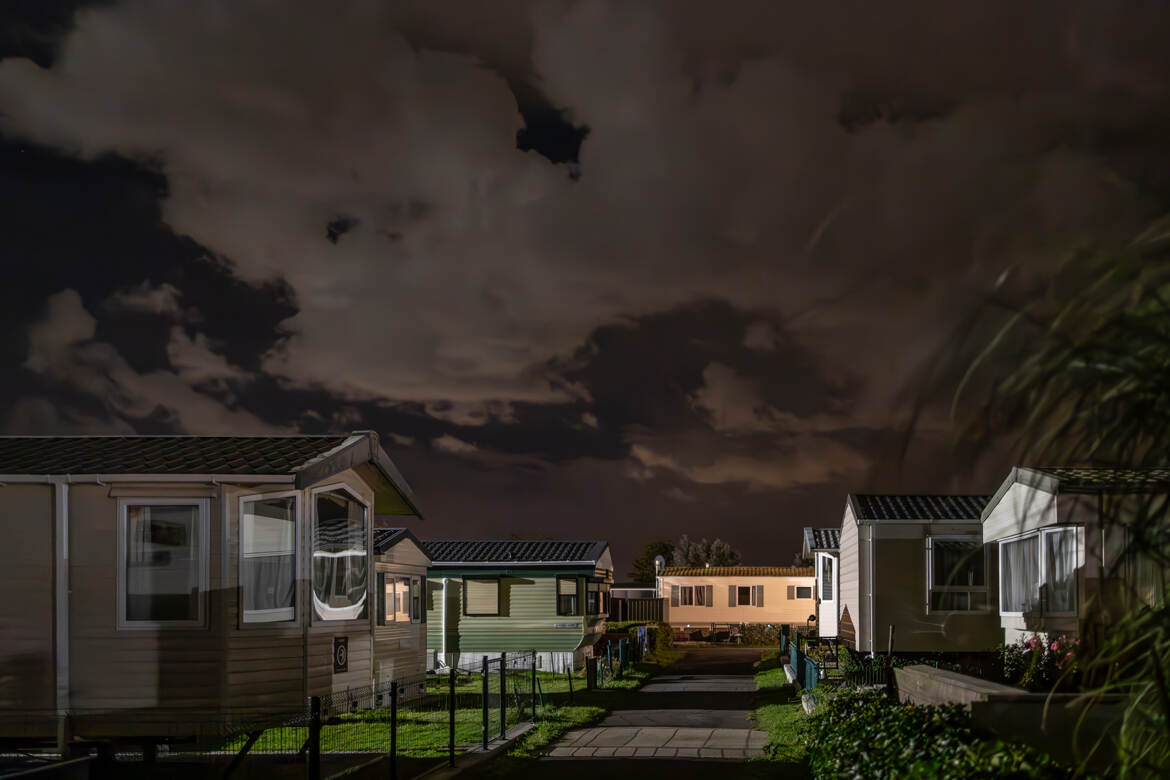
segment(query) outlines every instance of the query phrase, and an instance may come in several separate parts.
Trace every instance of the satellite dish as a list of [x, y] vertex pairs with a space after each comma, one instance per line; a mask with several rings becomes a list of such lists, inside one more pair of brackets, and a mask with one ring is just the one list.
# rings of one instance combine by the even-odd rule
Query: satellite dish
[[654, 559], [654, 564], [656, 572], [662, 570], [665, 565], [665, 558], [661, 555], [657, 555]]

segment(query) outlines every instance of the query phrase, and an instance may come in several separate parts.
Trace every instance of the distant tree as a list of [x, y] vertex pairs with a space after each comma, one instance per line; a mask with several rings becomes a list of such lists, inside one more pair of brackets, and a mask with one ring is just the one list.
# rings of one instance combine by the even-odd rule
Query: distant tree
[[645, 544], [642, 551], [634, 561], [632, 570], [628, 574], [633, 583], [645, 586], [654, 586], [656, 574], [654, 560], [656, 556], [662, 555], [668, 565], [673, 560], [674, 544], [668, 540], [663, 539], [651, 541]]
[[741, 560], [740, 554], [727, 543], [718, 538], [710, 542], [705, 538], [698, 541], [691, 541], [685, 533], [674, 546], [673, 557], [673, 565], [678, 566], [703, 566], [707, 564], [714, 566], [731, 566], [738, 565]]

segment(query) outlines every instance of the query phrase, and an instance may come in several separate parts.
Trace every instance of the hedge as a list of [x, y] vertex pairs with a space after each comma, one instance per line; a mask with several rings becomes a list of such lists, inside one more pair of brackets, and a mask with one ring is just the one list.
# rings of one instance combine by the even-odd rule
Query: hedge
[[880, 691], [844, 689], [824, 699], [805, 727], [804, 737], [813, 774], [816, 778], [942, 778], [1005, 777], [1054, 779], [1074, 777], [1072, 771], [1030, 747], [1009, 743], [979, 732], [971, 727], [969, 714], [960, 707], [938, 707], [905, 705], [892, 702]]

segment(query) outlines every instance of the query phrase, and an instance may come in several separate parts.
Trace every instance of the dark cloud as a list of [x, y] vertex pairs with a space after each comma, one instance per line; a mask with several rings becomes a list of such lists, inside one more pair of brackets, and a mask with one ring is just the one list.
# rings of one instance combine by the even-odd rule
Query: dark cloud
[[542, 3], [352, 1], [336, 8], [127, 0], [119, 4], [10, 2], [0, 12], [0, 211], [3, 265], [15, 282], [1, 290], [0, 407], [8, 431], [382, 430], [442, 533], [501, 534], [588, 528], [617, 542], [620, 562], [644, 536], [727, 534], [757, 563], [789, 560], [800, 524], [835, 522], [847, 489], [987, 489], [987, 473], [953, 468], [944, 418], [932, 407], [909, 450], [898, 434], [908, 390], [980, 294], [1008, 268], [1041, 277], [1071, 248], [1117, 240], [1170, 203], [1169, 16], [1151, 2], [993, 3], [957, 9], [922, 0], [859, 7], [757, 2]]

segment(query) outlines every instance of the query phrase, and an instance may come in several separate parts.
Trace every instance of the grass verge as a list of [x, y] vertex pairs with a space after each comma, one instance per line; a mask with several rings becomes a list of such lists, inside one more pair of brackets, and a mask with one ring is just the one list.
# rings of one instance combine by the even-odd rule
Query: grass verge
[[796, 776], [809, 776], [806, 751], [800, 730], [804, 717], [800, 697], [785, 676], [782, 659], [779, 652], [775, 650], [764, 654], [756, 674], [757, 688], [753, 717], [757, 728], [770, 734], [766, 749], [766, 760], [786, 765], [794, 771], [801, 772]]

